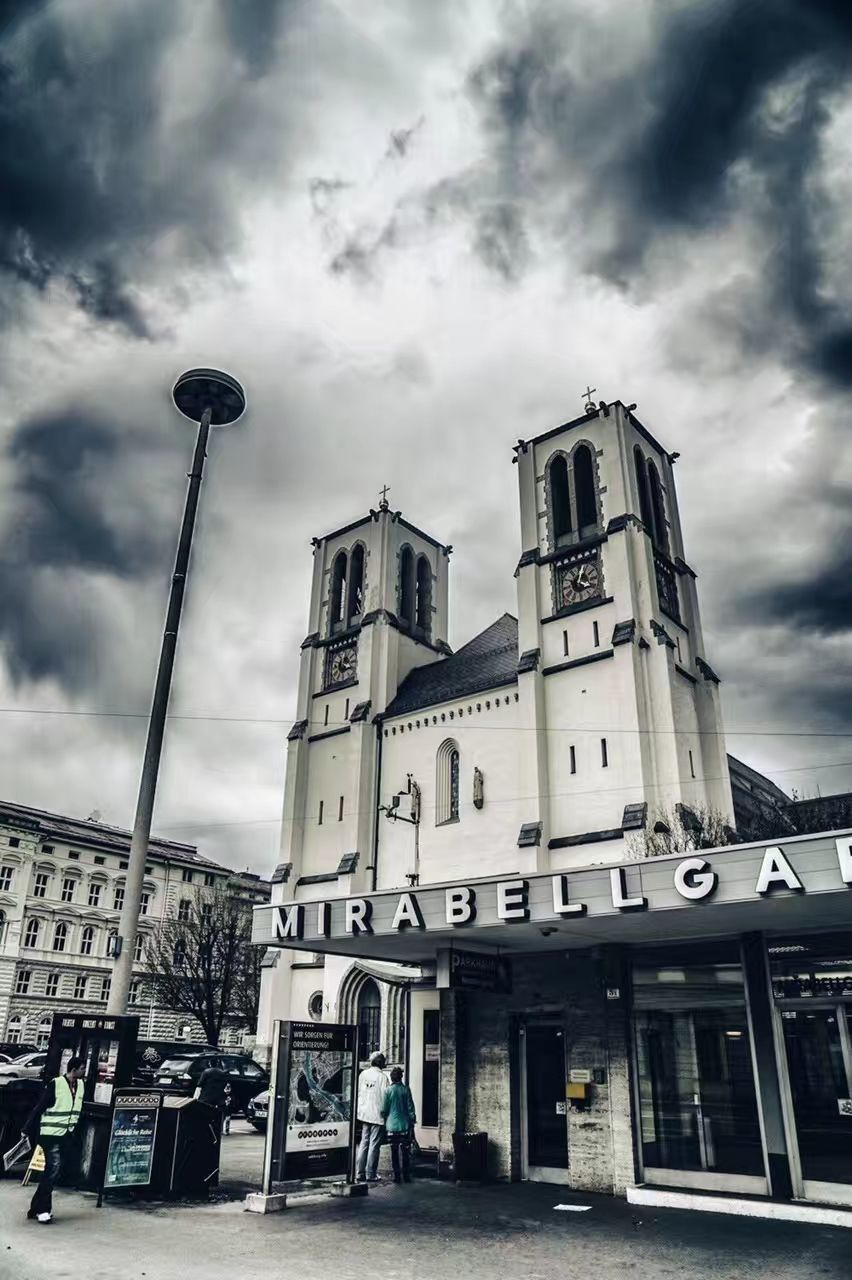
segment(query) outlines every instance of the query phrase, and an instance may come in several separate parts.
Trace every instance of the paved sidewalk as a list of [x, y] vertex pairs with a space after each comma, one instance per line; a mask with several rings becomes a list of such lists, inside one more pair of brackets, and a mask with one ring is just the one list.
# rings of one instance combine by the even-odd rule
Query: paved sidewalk
[[[842, 1229], [754, 1221], [675, 1211], [638, 1212], [620, 1199], [566, 1193], [562, 1188], [532, 1184], [458, 1188], [429, 1180], [400, 1187], [385, 1184], [364, 1199], [310, 1201], [266, 1218], [247, 1214], [238, 1201], [206, 1206], [135, 1207], [113, 1204], [97, 1211], [93, 1197], [72, 1193], [57, 1193], [55, 1224], [47, 1228], [25, 1221], [27, 1195], [16, 1182], [0, 1181], [0, 1280], [50, 1280], [83, 1275], [89, 1280], [229, 1280], [242, 1275], [296, 1275], [303, 1280], [409, 1280], [416, 1275], [432, 1280], [510, 1280], [668, 1280], [672, 1277], [711, 1280], [849, 1280], [852, 1233]], [[557, 1203], [591, 1204], [586, 1213], [556, 1212]]]

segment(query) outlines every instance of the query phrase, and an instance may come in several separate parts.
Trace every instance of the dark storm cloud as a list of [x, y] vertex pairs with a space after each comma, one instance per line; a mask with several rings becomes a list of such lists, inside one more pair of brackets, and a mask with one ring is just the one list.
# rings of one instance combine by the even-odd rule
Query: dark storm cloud
[[168, 554], [169, 522], [157, 519], [158, 494], [149, 486], [146, 492], [136, 490], [121, 469], [139, 461], [140, 448], [95, 413], [70, 410], [38, 415], [23, 423], [14, 434], [8, 451], [16, 479], [10, 493], [0, 556], [0, 643], [14, 681], [52, 676], [70, 689], [78, 689], [104, 675], [99, 667], [110, 630], [94, 583], [108, 579], [139, 580], [161, 566]]
[[[175, 92], [173, 59], [182, 39], [199, 38], [190, 28], [192, 8], [171, 0], [138, 0], [101, 9], [95, 17], [70, 5], [30, 6], [24, 17], [0, 26], [0, 269], [23, 285], [43, 290], [54, 278], [67, 282], [83, 310], [100, 322], [118, 325], [135, 337], [147, 336], [152, 322], [145, 317], [135, 291], [169, 265], [214, 264], [238, 239], [237, 213], [233, 206], [238, 174], [259, 184], [278, 168], [273, 162], [255, 168], [251, 152], [258, 125], [259, 106], [252, 94], [253, 81], [269, 68], [283, 14], [294, 6], [282, 0], [222, 0], [223, 52], [234, 60], [235, 74], [196, 92], [196, 113], [174, 112], [170, 94]], [[156, 252], [168, 241], [165, 264]]]
[[829, 634], [852, 631], [852, 529], [847, 529], [839, 539], [832, 542], [828, 555], [818, 553], [804, 563], [796, 576], [786, 581], [771, 584], [740, 602], [740, 607], [753, 617], [760, 616], [794, 629]]

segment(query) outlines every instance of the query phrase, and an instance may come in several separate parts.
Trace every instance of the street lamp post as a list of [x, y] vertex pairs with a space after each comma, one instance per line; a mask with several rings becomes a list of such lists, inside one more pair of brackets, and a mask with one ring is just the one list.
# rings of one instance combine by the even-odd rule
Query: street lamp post
[[229, 425], [240, 419], [245, 407], [245, 395], [239, 383], [227, 374], [209, 369], [193, 369], [182, 375], [173, 388], [174, 403], [182, 414], [199, 425], [187, 490], [152, 703], [129, 856], [124, 899], [121, 912], [107, 1012], [116, 1015], [125, 1014], [130, 986], [152, 818], [177, 639], [210, 426]]

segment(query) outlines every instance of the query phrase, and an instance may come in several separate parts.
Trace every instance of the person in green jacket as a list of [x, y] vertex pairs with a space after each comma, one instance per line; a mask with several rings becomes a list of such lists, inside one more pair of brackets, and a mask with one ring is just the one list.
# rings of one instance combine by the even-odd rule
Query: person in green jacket
[[398, 1184], [403, 1181], [410, 1182], [410, 1157], [413, 1128], [416, 1122], [416, 1113], [413, 1098], [409, 1087], [403, 1083], [403, 1073], [401, 1068], [395, 1066], [390, 1073], [391, 1085], [387, 1092], [383, 1106], [386, 1129], [391, 1149], [394, 1182]]

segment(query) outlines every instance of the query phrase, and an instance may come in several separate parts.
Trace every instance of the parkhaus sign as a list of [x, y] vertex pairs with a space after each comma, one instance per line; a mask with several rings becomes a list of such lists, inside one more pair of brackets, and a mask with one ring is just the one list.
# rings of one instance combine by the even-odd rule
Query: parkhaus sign
[[674, 858], [649, 859], [611, 868], [600, 866], [578, 871], [432, 886], [254, 908], [254, 942], [291, 947], [303, 942], [399, 935], [407, 931], [453, 933], [489, 927], [651, 912], [706, 903], [744, 903], [781, 896], [804, 896], [848, 890], [852, 885], [852, 835], [804, 837], [770, 846], [737, 846]]

